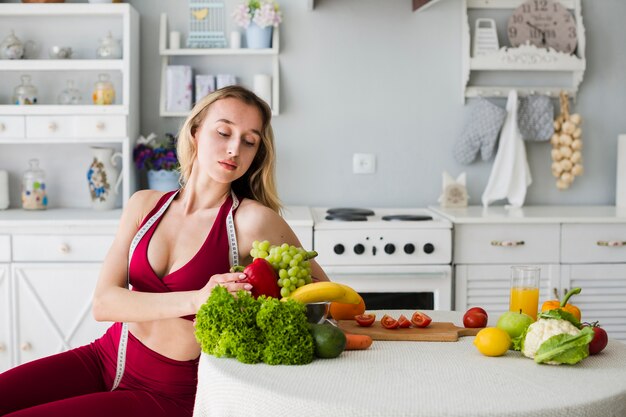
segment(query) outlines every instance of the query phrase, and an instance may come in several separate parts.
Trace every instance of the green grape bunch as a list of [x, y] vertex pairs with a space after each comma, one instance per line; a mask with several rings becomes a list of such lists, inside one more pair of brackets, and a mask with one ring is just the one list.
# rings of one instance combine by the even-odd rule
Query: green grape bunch
[[281, 245], [272, 245], [266, 240], [261, 242], [254, 241], [250, 254], [254, 259], [259, 258], [263, 258], [267, 260], [277, 272], [278, 276], [278, 283], [282, 297], [288, 297], [295, 289], [312, 282], [310, 260], [319, 255], [314, 251], [309, 251], [284, 243]]

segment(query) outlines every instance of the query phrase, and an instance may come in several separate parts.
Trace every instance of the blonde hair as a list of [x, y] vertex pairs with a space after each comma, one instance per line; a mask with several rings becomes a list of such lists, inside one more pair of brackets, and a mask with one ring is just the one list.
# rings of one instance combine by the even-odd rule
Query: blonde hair
[[262, 119], [261, 139], [260, 144], [254, 159], [248, 170], [243, 176], [232, 183], [232, 189], [240, 198], [250, 198], [255, 200], [277, 212], [281, 209], [281, 204], [276, 191], [275, 172], [275, 152], [273, 131], [271, 125], [271, 110], [267, 103], [250, 91], [240, 86], [229, 86], [218, 90], [206, 96], [196, 104], [185, 121], [178, 135], [177, 150], [178, 159], [180, 164], [181, 182], [184, 187], [191, 174], [193, 163], [197, 156], [197, 149], [194, 135], [207, 116], [211, 104], [219, 100], [227, 98], [235, 98], [258, 109]]

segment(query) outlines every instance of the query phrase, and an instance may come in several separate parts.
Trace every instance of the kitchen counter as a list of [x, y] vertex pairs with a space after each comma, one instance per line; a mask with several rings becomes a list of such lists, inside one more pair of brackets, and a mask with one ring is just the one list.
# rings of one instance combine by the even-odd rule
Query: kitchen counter
[[520, 208], [506, 208], [502, 206], [492, 206], [488, 207], [476, 206], [471, 206], [464, 208], [443, 208], [436, 206], [428, 207], [456, 224], [518, 223], [626, 223], [626, 208], [620, 208], [613, 206], [527, 206]]
[[[518, 352], [508, 352], [505, 356], [494, 358], [481, 355], [472, 344], [474, 337], [463, 337], [457, 342], [389, 342], [377, 341], [366, 351], [346, 351], [337, 359], [317, 359], [309, 365], [295, 366], [245, 365], [233, 359], [216, 358], [202, 353], [200, 361], [198, 389], [194, 417], [223, 416], [343, 416], [495, 416], [499, 417], [514, 416], [625, 416], [626, 409], [626, 345], [612, 340], [604, 351], [573, 366], [538, 365]], [[432, 311], [427, 313], [436, 321], [451, 321], [460, 326], [461, 312]], [[400, 314], [410, 315], [412, 311], [390, 311], [396, 318]], [[383, 317], [379, 310], [376, 317]]]

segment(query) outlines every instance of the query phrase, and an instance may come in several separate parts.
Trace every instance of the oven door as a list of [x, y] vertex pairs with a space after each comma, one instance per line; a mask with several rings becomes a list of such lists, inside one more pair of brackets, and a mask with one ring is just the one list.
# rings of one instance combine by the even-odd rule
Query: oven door
[[452, 274], [450, 265], [389, 265], [387, 266], [322, 266], [330, 280], [348, 285], [361, 294], [364, 300], [368, 310], [381, 309], [419, 309], [452, 310]]

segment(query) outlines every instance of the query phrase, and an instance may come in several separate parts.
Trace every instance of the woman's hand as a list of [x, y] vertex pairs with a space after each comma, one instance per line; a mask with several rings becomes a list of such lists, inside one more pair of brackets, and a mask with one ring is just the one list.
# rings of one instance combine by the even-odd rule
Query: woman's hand
[[204, 287], [197, 292], [194, 302], [196, 312], [208, 299], [213, 288], [218, 285], [225, 287], [228, 291], [234, 295], [239, 291], [242, 290], [248, 291], [252, 289], [252, 285], [248, 283], [240, 282], [246, 278], [246, 275], [240, 272], [231, 273], [217, 274], [212, 276]]

